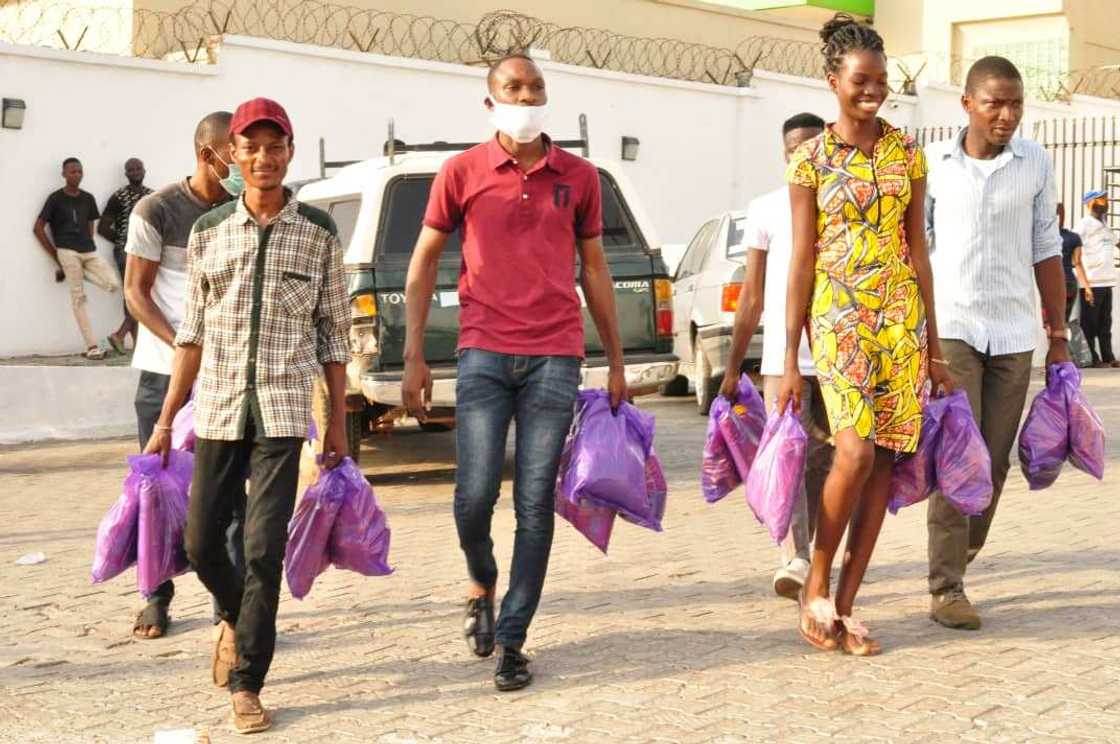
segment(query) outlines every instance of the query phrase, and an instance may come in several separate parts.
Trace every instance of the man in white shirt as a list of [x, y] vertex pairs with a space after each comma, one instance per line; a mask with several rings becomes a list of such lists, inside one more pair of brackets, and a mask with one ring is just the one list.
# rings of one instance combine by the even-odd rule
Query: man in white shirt
[[[764, 378], [764, 398], [771, 409], [776, 403], [784, 371], [786, 290], [792, 250], [792, 217], [788, 186], [783, 186], [755, 199], [748, 205], [744, 243], [747, 247], [745, 273], [737, 308], [729, 358], [720, 393], [734, 401], [742, 362], [761, 317], [764, 330], [761, 372]], [[833, 450], [829, 443], [829, 426], [816, 377], [816, 371], [807, 339], [803, 336], [799, 352], [799, 365], [803, 380], [801, 421], [810, 436], [804, 489], [795, 506], [789, 532], [781, 546], [782, 564], [773, 577], [774, 590], [778, 595], [796, 600], [808, 574], [811, 542], [820, 495], [831, 464]], [[823, 132], [824, 121], [813, 113], [801, 113], [783, 123], [783, 141], [786, 160], [798, 146]]]
[[[230, 191], [226, 187], [231, 171], [220, 155], [229, 151], [228, 127], [231, 116], [228, 112], [216, 112], [204, 118], [195, 129], [196, 168], [192, 175], [146, 196], [137, 203], [130, 216], [125, 247], [126, 259], [125, 293], [128, 306], [139, 325], [132, 366], [142, 370], [135, 400], [140, 447], [146, 447], [161, 412], [170, 379], [174, 337], [185, 311], [188, 269], [186, 245], [194, 222], [213, 207], [230, 199]], [[146, 639], [158, 638], [165, 634], [169, 621], [168, 609], [174, 593], [174, 583], [169, 580], [157, 588], [135, 620], [133, 630], [135, 637]], [[236, 556], [242, 555], [239, 537], [240, 520], [236, 520], [230, 531], [230, 545], [237, 545]], [[243, 559], [234, 558], [235, 565], [243, 566]]]
[[1106, 191], [1091, 191], [1084, 194], [1083, 201], [1088, 211], [1075, 229], [1082, 239], [1082, 264], [1092, 292], [1092, 303], [1082, 302], [1080, 322], [1091, 350], [1094, 367], [1120, 367], [1120, 363], [1114, 356], [1111, 344], [1113, 290], [1117, 284], [1115, 249], [1118, 245], [1116, 233], [1104, 222], [1108, 211], [1108, 199]]
[[1001, 57], [986, 57], [976, 62], [968, 73], [962, 105], [970, 120], [958, 137], [928, 146], [929, 175], [927, 179], [926, 216], [936, 300], [936, 312], [944, 359], [930, 359], [931, 364], [946, 365], [965, 394], [991, 455], [993, 491], [990, 507], [977, 517], [962, 516], [939, 492], [931, 495], [927, 515], [929, 542], [929, 581], [932, 620], [950, 628], [978, 630], [982, 620], [964, 593], [964, 571], [985, 543], [1009, 468], [1010, 458], [1030, 382], [1031, 362], [1041, 325], [1034, 294], [1036, 285], [1050, 325], [1047, 365], [1069, 360], [1065, 322], [1065, 286], [1052, 163], [1039, 144], [1014, 136], [1023, 115], [1024, 89], [1021, 75], [1011, 62]]

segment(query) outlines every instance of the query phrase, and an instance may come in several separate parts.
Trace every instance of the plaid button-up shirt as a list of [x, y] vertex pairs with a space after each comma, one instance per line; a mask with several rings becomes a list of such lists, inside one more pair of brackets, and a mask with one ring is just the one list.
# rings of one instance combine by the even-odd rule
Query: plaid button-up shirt
[[285, 206], [269, 225], [260, 227], [239, 198], [213, 210], [196, 221], [188, 243], [189, 275], [185, 316], [176, 338], [176, 345], [201, 345], [203, 353], [195, 401], [195, 430], [200, 438], [236, 441], [244, 437], [246, 412], [255, 405], [267, 437], [305, 437], [311, 413], [312, 384], [320, 364], [349, 362], [348, 335], [350, 318], [341, 251], [334, 223], [327, 214], [289, 197]]

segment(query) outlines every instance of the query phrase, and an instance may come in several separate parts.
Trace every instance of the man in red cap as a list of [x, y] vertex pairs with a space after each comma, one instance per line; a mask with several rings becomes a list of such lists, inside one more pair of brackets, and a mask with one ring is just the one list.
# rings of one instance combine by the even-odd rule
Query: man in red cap
[[[242, 196], [207, 213], [195, 223], [188, 244], [189, 270], [186, 311], [178, 332], [169, 391], [146, 452], [168, 453], [172, 420], [198, 377], [195, 401], [195, 464], [185, 538], [187, 554], [201, 581], [216, 599], [223, 622], [213, 657], [213, 682], [231, 690], [233, 726], [238, 733], [254, 733], [271, 727], [271, 719], [258, 698], [275, 649], [275, 624], [288, 527], [296, 497], [300, 450], [311, 416], [312, 382], [322, 364], [332, 408], [323, 446], [323, 466], [333, 468], [348, 454], [344, 426], [345, 365], [348, 361], [349, 310], [337, 229], [328, 214], [297, 201], [282, 184], [294, 152], [290, 119], [278, 102], [258, 98], [238, 106], [230, 123], [230, 154], [246, 184]], [[231, 563], [224, 544], [236, 494], [241, 493], [247, 468], [250, 482], [244, 527], [245, 573], [243, 580]]]

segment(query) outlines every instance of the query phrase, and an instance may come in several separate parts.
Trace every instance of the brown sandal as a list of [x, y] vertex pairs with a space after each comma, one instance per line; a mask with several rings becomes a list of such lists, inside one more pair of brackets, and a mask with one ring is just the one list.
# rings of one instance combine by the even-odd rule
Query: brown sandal
[[[834, 607], [831, 601], [819, 597], [806, 604], [803, 593], [799, 597], [800, 612], [798, 630], [803, 639], [813, 647], [823, 651], [833, 651], [837, 649], [838, 643], [834, 630], [836, 619]], [[816, 638], [806, 630], [807, 623], [814, 623], [819, 627], [826, 629], [824, 639]]]
[[212, 660], [212, 678], [214, 685], [221, 688], [228, 687], [230, 674], [239, 662], [236, 647], [235, 629], [225, 621], [221, 621], [217, 626], [217, 633]]
[[235, 734], [246, 735], [263, 732], [271, 728], [272, 722], [269, 712], [261, 705], [258, 694], [247, 691], [241, 691], [231, 695], [231, 722]]
[[837, 618], [836, 624], [839, 632], [839, 647], [846, 654], [861, 657], [875, 656], [882, 652], [879, 642], [869, 637], [869, 631], [867, 627], [850, 616], [842, 616]]

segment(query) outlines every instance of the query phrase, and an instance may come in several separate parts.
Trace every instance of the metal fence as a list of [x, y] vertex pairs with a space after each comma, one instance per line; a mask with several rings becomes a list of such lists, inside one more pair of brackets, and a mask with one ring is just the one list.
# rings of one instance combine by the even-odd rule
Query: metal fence
[[[1021, 126], [1019, 134], [1035, 140], [1047, 150], [1053, 162], [1058, 201], [1066, 205], [1067, 225], [1075, 223], [1080, 212], [1082, 195], [1090, 190], [1105, 189], [1113, 206], [1110, 210], [1110, 223], [1115, 228], [1120, 228], [1120, 185], [1120, 124], [1117, 117], [1055, 118], [1035, 121], [1027, 133]], [[960, 132], [961, 126], [941, 126], [912, 129], [907, 132], [923, 147], [934, 142], [956, 136]]]

